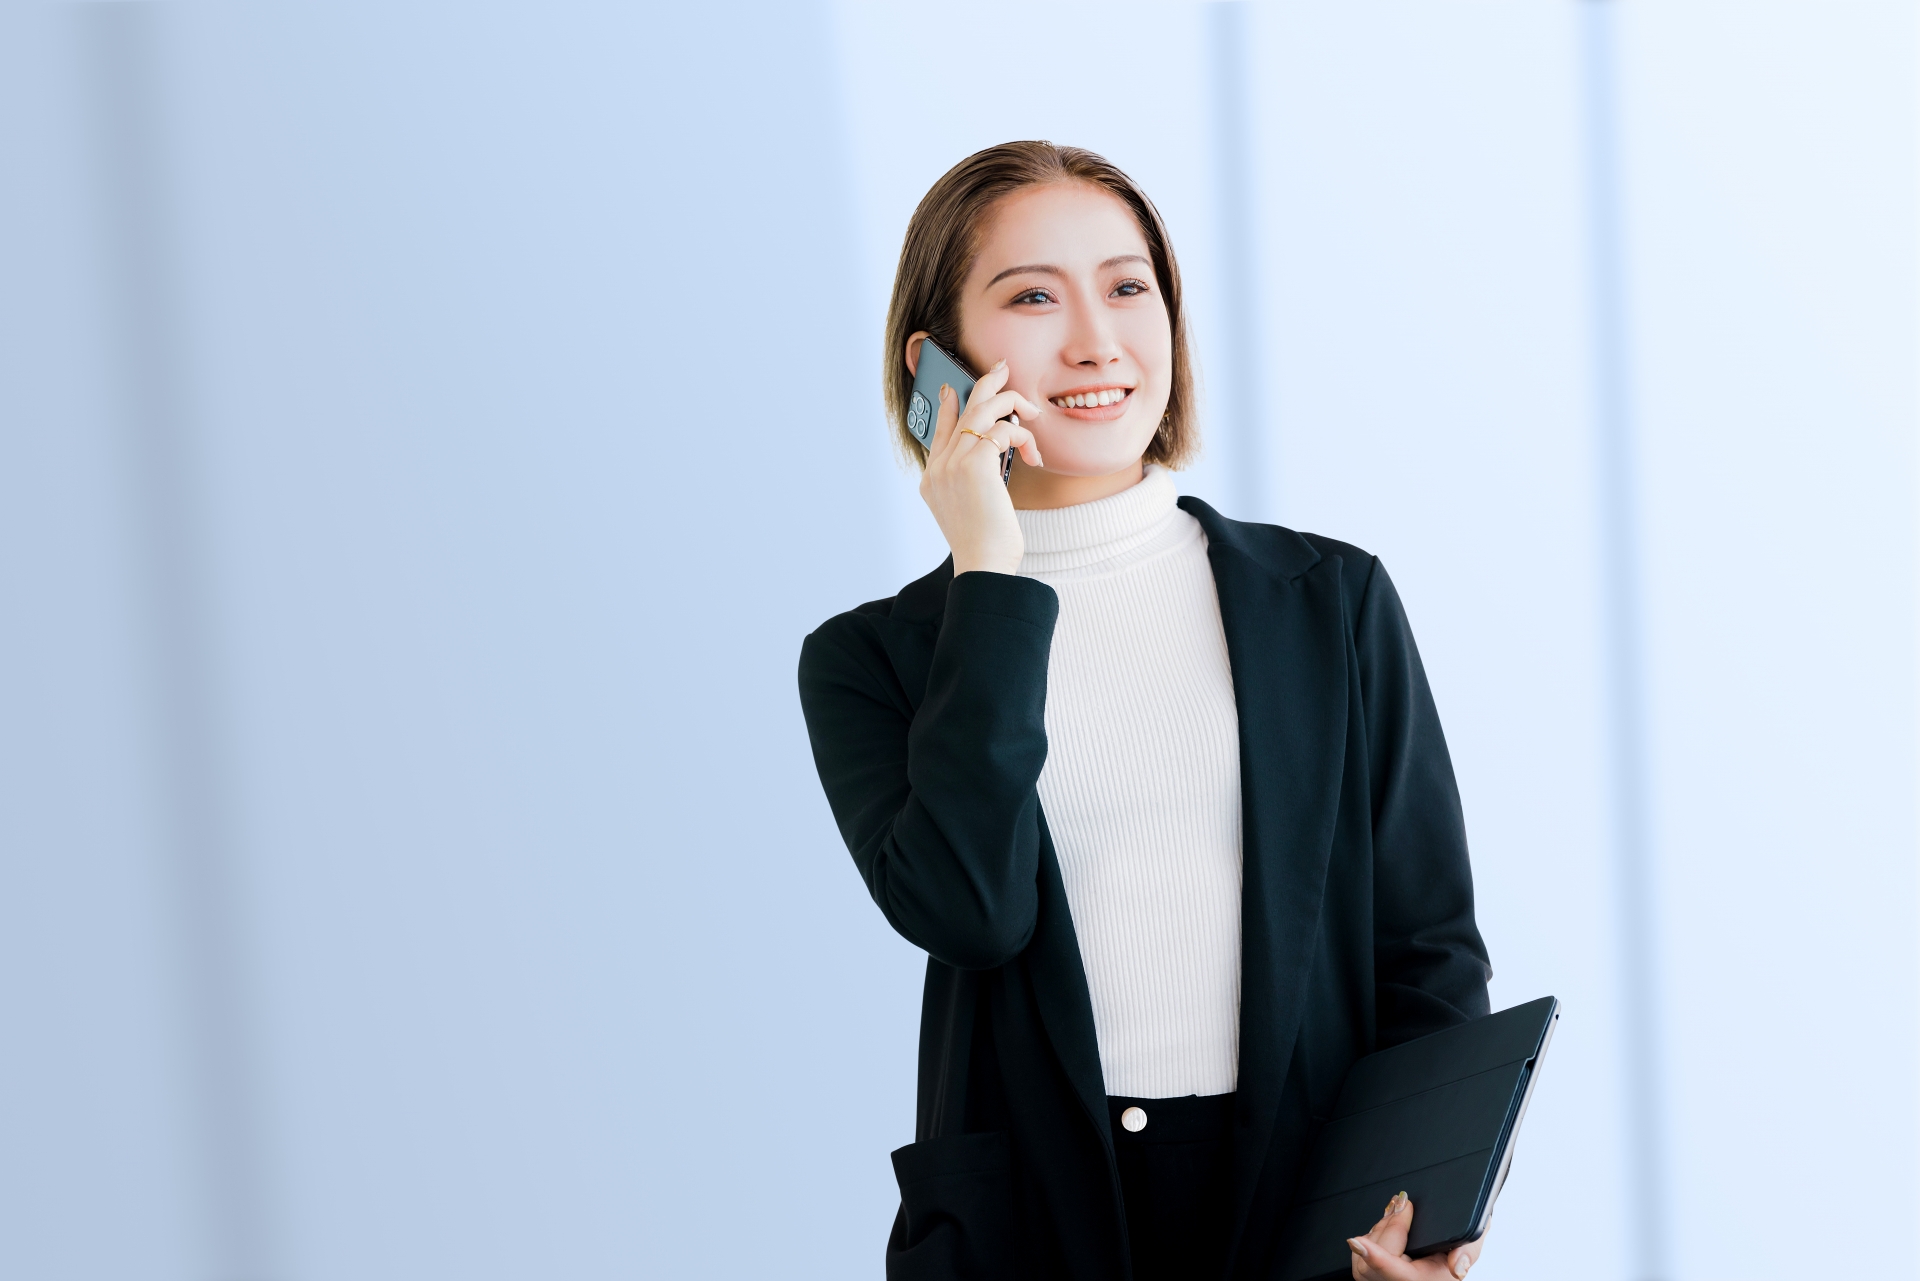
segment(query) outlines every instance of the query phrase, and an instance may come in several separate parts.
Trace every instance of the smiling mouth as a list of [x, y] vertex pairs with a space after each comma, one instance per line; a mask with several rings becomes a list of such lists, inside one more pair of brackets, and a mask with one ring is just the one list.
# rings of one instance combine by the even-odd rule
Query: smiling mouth
[[1049, 403], [1059, 408], [1097, 408], [1116, 404], [1126, 399], [1132, 392], [1133, 388], [1115, 387], [1095, 391], [1051, 398]]

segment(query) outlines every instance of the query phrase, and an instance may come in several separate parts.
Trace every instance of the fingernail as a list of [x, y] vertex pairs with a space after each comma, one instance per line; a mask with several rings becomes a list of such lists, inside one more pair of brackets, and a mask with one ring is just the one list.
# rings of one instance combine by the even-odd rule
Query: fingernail
[[995, 371], [1006, 367], [1006, 361], [1004, 358], [996, 362], [993, 368]]
[[1464, 1278], [1472, 1265], [1472, 1260], [1469, 1256], [1461, 1255], [1454, 1265], [1453, 1273], [1456, 1278]]
[[951, 390], [948, 384], [943, 383], [940, 387], [939, 392], [939, 398], [943, 401], [947, 398]]
[[1362, 1238], [1350, 1238], [1347, 1243], [1354, 1254], [1363, 1260], [1370, 1260], [1370, 1255], [1366, 1244]]

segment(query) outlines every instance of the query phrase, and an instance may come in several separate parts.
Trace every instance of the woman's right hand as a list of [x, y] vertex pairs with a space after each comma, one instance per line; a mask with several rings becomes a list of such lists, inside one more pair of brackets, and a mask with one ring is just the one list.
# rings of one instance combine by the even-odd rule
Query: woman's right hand
[[1416, 1260], [1406, 1256], [1405, 1249], [1413, 1219], [1413, 1205], [1405, 1192], [1399, 1192], [1389, 1201], [1381, 1218], [1366, 1236], [1351, 1238], [1348, 1243], [1352, 1255], [1351, 1272], [1355, 1281], [1460, 1281], [1478, 1260], [1486, 1237], [1448, 1251]]
[[955, 575], [975, 571], [1016, 573], [1024, 551], [1024, 541], [1002, 478], [1001, 454], [1012, 447], [1029, 466], [1041, 466], [1041, 455], [1030, 431], [1017, 423], [1000, 421], [1010, 415], [1038, 416], [1040, 410], [1018, 393], [1004, 388], [1009, 376], [1004, 359], [977, 380], [964, 415], [958, 411], [958, 396], [950, 386], [942, 385], [935, 433], [919, 490], [951, 548]]

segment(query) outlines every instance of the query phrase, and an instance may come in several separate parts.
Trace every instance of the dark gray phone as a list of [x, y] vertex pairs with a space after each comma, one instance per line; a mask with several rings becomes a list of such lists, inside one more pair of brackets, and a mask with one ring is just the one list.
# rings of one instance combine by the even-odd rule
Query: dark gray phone
[[[959, 362], [930, 339], [923, 339], [921, 345], [907, 413], [907, 424], [911, 433], [924, 447], [931, 448], [936, 428], [939, 409], [939, 389], [942, 384], [951, 386], [958, 397], [958, 411], [964, 412], [976, 380]], [[1004, 483], [1010, 475], [1013, 451], [1008, 449], [1003, 455], [1002, 478]]]

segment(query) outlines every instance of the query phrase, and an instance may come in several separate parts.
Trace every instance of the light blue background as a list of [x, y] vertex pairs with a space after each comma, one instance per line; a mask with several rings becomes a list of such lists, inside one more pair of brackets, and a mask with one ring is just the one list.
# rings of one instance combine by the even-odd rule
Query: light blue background
[[[880, 321], [906, 215], [939, 172], [977, 146], [1036, 135], [1102, 150], [1155, 194], [1186, 267], [1210, 418], [1188, 492], [1379, 552], [1407, 600], [1456, 756], [1499, 1007], [1553, 991], [1567, 1008], [1479, 1278], [1763, 1278], [1876, 1267], [1916, 1275], [1915, 554], [1916, 48], [1913, 6], [1891, 0], [1609, 3], [1621, 165], [1613, 195], [1593, 191], [1581, 58], [1596, 29], [1582, 0], [1369, 0], [1261, 5], [434, 6], [0, 7], [0, 1277], [28, 1278], [875, 1277], [895, 1201], [886, 1151], [910, 1140], [920, 959], [871, 908], [817, 792], [792, 682], [800, 637], [825, 616], [917, 577], [945, 553], [878, 416]], [[1649, 835], [1665, 1235], [1650, 1266], [1632, 1192], [1609, 718], [1592, 244], [1603, 218], [1621, 235]], [[1230, 234], [1232, 137], [1247, 168], [1246, 244]]]

